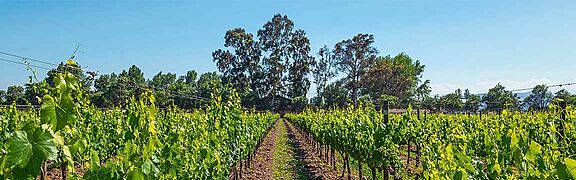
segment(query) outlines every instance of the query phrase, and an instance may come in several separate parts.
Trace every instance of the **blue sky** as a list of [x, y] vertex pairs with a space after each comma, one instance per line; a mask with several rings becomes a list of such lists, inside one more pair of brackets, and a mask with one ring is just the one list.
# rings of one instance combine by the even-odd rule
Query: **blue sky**
[[[475, 93], [483, 93], [500, 81], [508, 89], [531, 87], [537, 84], [552, 84], [576, 81], [576, 1], [474, 1], [418, 0], [406, 1], [293, 1], [276, 1], [67, 1], [0, 1], [0, 51], [53, 62], [61, 61], [70, 56], [77, 43], [83, 44], [76, 60], [91, 70], [97, 70], [101, 73], [118, 72], [134, 64], [140, 67], [149, 79], [160, 71], [182, 74], [191, 69], [204, 72], [217, 70], [210, 55], [215, 50], [223, 47], [225, 31], [235, 27], [245, 28], [249, 32], [254, 33], [276, 13], [287, 14], [295, 23], [296, 28], [304, 29], [311, 40], [314, 53], [325, 44], [331, 47], [337, 42], [360, 33], [372, 33], [376, 39], [375, 45], [382, 55], [404, 52], [426, 65], [424, 78], [432, 81], [433, 93], [445, 94], [459, 88], [468, 88]], [[0, 62], [0, 88], [25, 83], [29, 74], [23, 66]], [[576, 88], [568, 87], [572, 92], [576, 92]], [[0, 54], [0, 58], [9, 58]]]

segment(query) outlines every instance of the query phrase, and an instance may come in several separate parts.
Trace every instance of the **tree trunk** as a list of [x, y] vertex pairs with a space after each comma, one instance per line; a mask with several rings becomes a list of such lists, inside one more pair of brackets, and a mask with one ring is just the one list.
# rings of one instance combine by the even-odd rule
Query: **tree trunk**
[[376, 167], [375, 166], [372, 166], [370, 167], [372, 176], [372, 180], [376, 180], [377, 179], [377, 175], [376, 172], [377, 174]]
[[362, 180], [363, 179], [362, 176], [362, 163], [359, 159], [358, 161], [358, 165], [359, 179]]
[[354, 108], [357, 108], [358, 106], [358, 99], [357, 94], [358, 88], [356, 86], [357, 82], [354, 82], [353, 88], [352, 91], [352, 97], [354, 105]]
[[344, 157], [346, 157], [344, 153], [343, 152], [339, 152], [341, 155], [343, 159], [343, 162], [342, 173], [341, 177], [344, 177], [345, 172], [346, 168], [345, 169], [346, 165], [345, 167], [346, 162], [346, 158]]
[[63, 159], [61, 156], [61, 164], [62, 162], [60, 169], [61, 167], [61, 176], [63, 180], [69, 179], [67, 177], [67, 170], [66, 166], [67, 164]]
[[243, 165], [242, 167], [242, 161], [240, 161], [239, 164], [239, 168], [240, 180], [242, 177], [242, 169]]
[[349, 157], [350, 156], [346, 155], [346, 167], [348, 174], [348, 180], [351, 180], [351, 175], [350, 166], [349, 163], [350, 165], [349, 161]]
[[44, 180], [46, 175], [47, 167], [47, 166], [46, 162], [43, 162], [42, 165], [42, 169], [41, 180]]
[[335, 150], [332, 148], [331, 152], [332, 156], [332, 161], [333, 169], [336, 170], [336, 163]]
[[383, 172], [383, 179], [385, 180], [389, 180], [389, 172], [387, 167], [385, 164]]

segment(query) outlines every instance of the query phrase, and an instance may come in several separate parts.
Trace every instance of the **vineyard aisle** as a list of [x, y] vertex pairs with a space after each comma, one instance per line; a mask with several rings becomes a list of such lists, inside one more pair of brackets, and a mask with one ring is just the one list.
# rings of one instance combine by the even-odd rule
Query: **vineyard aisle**
[[261, 146], [256, 153], [253, 164], [248, 170], [243, 172], [242, 179], [347, 179], [340, 177], [338, 171], [333, 170], [329, 165], [320, 158], [311, 145], [307, 143], [302, 134], [290, 123], [284, 119], [280, 119], [274, 126], [265, 138]]

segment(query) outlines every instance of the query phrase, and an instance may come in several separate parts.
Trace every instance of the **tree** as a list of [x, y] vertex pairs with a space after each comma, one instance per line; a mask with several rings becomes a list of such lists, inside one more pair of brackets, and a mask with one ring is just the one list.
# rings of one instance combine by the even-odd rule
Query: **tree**
[[230, 83], [241, 95], [249, 89], [256, 92], [260, 88], [259, 79], [254, 79], [261, 70], [260, 62], [261, 54], [260, 48], [257, 42], [253, 39], [253, 35], [240, 28], [234, 28], [226, 32], [224, 46], [233, 50], [233, 51], [218, 49], [213, 54], [213, 61], [217, 64], [219, 71], [223, 74], [222, 76], [224, 83]]
[[310, 80], [308, 79], [308, 75], [311, 70], [311, 66], [315, 64], [314, 58], [309, 55], [310, 49], [310, 43], [308, 38], [303, 30], [296, 30], [293, 34], [290, 41], [289, 52], [292, 60], [288, 70], [289, 71], [287, 80], [289, 81], [288, 88], [288, 96], [293, 99], [297, 97], [303, 97], [305, 98], [310, 86]]
[[451, 112], [457, 112], [461, 110], [464, 106], [464, 105], [461, 99], [461, 93], [460, 89], [459, 89], [454, 92], [441, 97], [440, 100], [441, 103], [444, 110]]
[[348, 87], [351, 89], [351, 94], [354, 107], [358, 107], [358, 99], [360, 87], [360, 82], [361, 78], [372, 65], [376, 59], [378, 51], [371, 45], [374, 43], [374, 39], [373, 35], [367, 34], [359, 34], [350, 39], [344, 40], [336, 44], [334, 48], [334, 58], [338, 65], [338, 69], [346, 74], [344, 78]]
[[373, 97], [380, 97], [384, 95], [397, 97], [399, 102], [406, 106], [410, 103], [411, 99], [414, 95], [421, 98], [421, 94], [429, 90], [426, 81], [421, 84], [426, 86], [423, 86], [419, 89], [418, 84], [422, 75], [425, 66], [420, 64], [420, 61], [414, 60], [404, 53], [401, 53], [394, 57], [386, 56], [377, 58], [374, 65], [370, 66], [365, 74], [363, 74], [362, 83], [365, 92], [370, 94]]
[[6, 91], [2, 90], [0, 90], [0, 105], [7, 104], [5, 103], [6, 101]]
[[291, 109], [296, 112], [300, 112], [304, 110], [308, 104], [308, 101], [306, 97], [304, 96], [298, 96], [300, 97], [293, 98], [292, 101], [292, 107]]
[[422, 103], [422, 107], [429, 110], [436, 112], [440, 111], [440, 107], [439, 104], [441, 104], [440, 101], [440, 96], [438, 95], [433, 96], [435, 97], [425, 96], [423, 101]]
[[118, 83], [123, 86], [120, 90], [124, 98], [127, 99], [133, 96], [136, 98], [139, 98], [140, 94], [144, 93], [146, 80], [144, 74], [136, 65], [132, 65], [128, 70], [129, 71], [121, 70], [123, 71], [119, 74], [117, 83]]
[[187, 72], [185, 76], [180, 76], [176, 82], [170, 87], [172, 91], [181, 95], [177, 95], [173, 97], [174, 99], [174, 104], [179, 107], [185, 109], [190, 109], [194, 108], [197, 103], [194, 102], [194, 100], [191, 100], [191, 97], [195, 97], [197, 93], [197, 89], [196, 81], [197, 75], [196, 71], [192, 70], [191, 70]]
[[576, 106], [576, 95], [571, 95], [567, 90], [563, 89], [561, 90], [560, 90], [555, 93], [554, 100], [556, 101], [561, 99], [561, 100], [566, 102], [568, 106], [569, 105]]
[[338, 80], [338, 81], [332, 83], [325, 87], [325, 88], [321, 95], [325, 99], [325, 103], [326, 107], [339, 107], [341, 108], [346, 106], [348, 92], [344, 86], [344, 82], [342, 80]]
[[464, 97], [466, 100], [464, 107], [465, 110], [471, 112], [477, 112], [479, 108], [481, 102], [481, 98], [479, 95], [471, 94], [469, 90], [467, 88], [464, 93]]
[[194, 87], [196, 87], [197, 73], [195, 70], [191, 70], [187, 72], [185, 76], [180, 76], [180, 79], [185, 83], [190, 85]]
[[[212, 93], [214, 93], [216, 89], [222, 89], [221, 80], [221, 76], [220, 76], [215, 72], [207, 72], [202, 74], [201, 74], [197, 82], [198, 87], [198, 91], [199, 97], [201, 97], [207, 99], [211, 99], [212, 97], [211, 98]], [[200, 103], [198, 104], [202, 104], [204, 103]]]
[[524, 99], [524, 103], [530, 110], [534, 110], [539, 111], [547, 109], [549, 105], [553, 98], [553, 97], [552, 93], [548, 91], [548, 87], [545, 85], [536, 85], [532, 90], [531, 94], [527, 97]]
[[425, 80], [421, 85], [416, 88], [416, 95], [418, 103], [418, 107], [421, 107], [425, 98], [425, 97], [429, 96], [429, 95], [431, 92], [430, 84], [430, 80]]
[[24, 97], [26, 100], [28, 102], [33, 105], [40, 105], [39, 99], [43, 97], [45, 93], [43, 90], [45, 89], [45, 83], [35, 82], [29, 82], [31, 83], [26, 83], [24, 86]]
[[493, 88], [489, 89], [488, 93], [482, 97], [482, 102], [486, 104], [486, 110], [491, 111], [499, 111], [503, 109], [516, 109], [518, 108], [518, 104], [519, 98], [516, 94], [514, 94], [510, 91], [505, 90], [505, 87], [501, 85], [499, 83]]
[[94, 80], [94, 92], [92, 95], [91, 100], [94, 105], [98, 107], [106, 108], [116, 106], [123, 106], [126, 100], [133, 96], [139, 99], [139, 95], [147, 88], [146, 81], [144, 74], [136, 65], [132, 65], [128, 70], [124, 70], [118, 75], [114, 73], [109, 74], [103, 74]]
[[316, 91], [317, 95], [314, 104], [318, 106], [322, 106], [324, 102], [323, 96], [320, 95], [326, 86], [326, 83], [332, 78], [336, 76], [335, 68], [336, 64], [328, 47], [326, 45], [318, 51], [318, 59], [313, 68], [312, 73], [314, 82], [316, 85]]
[[252, 91], [256, 92], [260, 92], [263, 86], [262, 79], [259, 75], [259, 73], [262, 73], [262, 68], [260, 64], [261, 56], [261, 50], [258, 42], [254, 40], [253, 35], [245, 32], [245, 29], [237, 28], [227, 32], [225, 38], [225, 47], [230, 47], [234, 49], [235, 55], [237, 60], [239, 60], [241, 66], [241, 70], [247, 75], [249, 81], [249, 85]]
[[[173, 103], [174, 97], [176, 94], [171, 91], [171, 88], [174, 83], [175, 85], [176, 79], [176, 74], [169, 73], [163, 74], [161, 70], [159, 73], [155, 75], [149, 83], [153, 88], [155, 93], [156, 103], [159, 107], [167, 107]], [[177, 95], [180, 96], [182, 95]]]
[[291, 36], [292, 36], [294, 24], [286, 15], [275, 14], [271, 21], [267, 22], [258, 32], [259, 41], [262, 51], [268, 55], [263, 58], [263, 62], [267, 76], [266, 81], [270, 87], [268, 94], [268, 96], [271, 100], [271, 105], [274, 110], [276, 106], [274, 102], [277, 95], [281, 96], [285, 94], [285, 88], [283, 83], [283, 79], [290, 56], [289, 52]]
[[6, 102], [9, 104], [15, 103], [19, 105], [25, 105], [27, 102], [24, 96], [24, 88], [21, 86], [10, 86], [7, 88], [6, 95]]
[[128, 93], [128, 86], [124, 81], [123, 82], [117, 74], [111, 73], [110, 75], [104, 74], [99, 76], [94, 82], [95, 93], [92, 96], [92, 103], [99, 107], [104, 107], [102, 108], [117, 106], [123, 106], [126, 100], [132, 96]]

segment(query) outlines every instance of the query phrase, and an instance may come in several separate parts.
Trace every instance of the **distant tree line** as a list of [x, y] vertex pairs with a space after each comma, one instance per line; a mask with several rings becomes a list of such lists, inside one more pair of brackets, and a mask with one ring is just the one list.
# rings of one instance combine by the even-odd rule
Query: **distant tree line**
[[157, 106], [161, 107], [176, 106], [187, 109], [198, 108], [209, 102], [200, 99], [211, 99], [211, 93], [224, 88], [220, 81], [221, 77], [215, 72], [209, 72], [201, 74], [198, 78], [197, 71], [191, 70], [184, 75], [178, 76], [172, 73], [166, 73], [160, 72], [151, 79], [146, 79], [143, 72], [134, 64], [128, 70], [124, 70], [118, 74], [114, 73], [108, 74], [100, 74], [97, 78], [95, 72], [84, 72], [79, 64], [73, 64], [61, 63], [58, 67], [48, 72], [46, 78], [42, 80], [35, 80], [34, 77], [30, 77], [30, 82], [22, 86], [9, 86], [6, 91], [0, 89], [0, 104], [7, 105], [13, 104], [24, 105], [40, 105], [38, 99], [43, 96], [45, 89], [43, 86], [52, 86], [55, 74], [59, 72], [70, 72], [79, 78], [82, 85], [82, 89], [83, 95], [87, 96], [91, 101], [92, 105], [102, 108], [123, 107], [129, 98], [134, 97], [138, 98], [138, 95], [145, 90], [151, 90], [155, 96]]
[[553, 94], [545, 84], [537, 85], [533, 88], [528, 96], [522, 99], [516, 94], [510, 91], [506, 90], [504, 86], [498, 84], [492, 88], [485, 94], [471, 94], [467, 88], [464, 93], [459, 89], [452, 93], [441, 96], [425, 97], [422, 102], [423, 108], [438, 112], [469, 112], [488, 111], [497, 112], [504, 109], [508, 110], [537, 111], [547, 110], [550, 105], [556, 102], [562, 101], [566, 102], [567, 105], [576, 106], [576, 94], [570, 94], [567, 90], [563, 89], [558, 91]]

